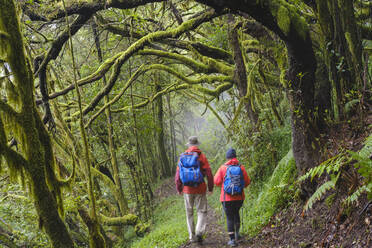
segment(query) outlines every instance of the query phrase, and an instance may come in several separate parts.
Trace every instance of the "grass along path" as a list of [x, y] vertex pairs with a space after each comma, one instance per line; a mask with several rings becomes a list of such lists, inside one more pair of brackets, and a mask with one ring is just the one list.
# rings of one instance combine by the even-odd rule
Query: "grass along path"
[[[204, 241], [202, 245], [195, 243], [190, 243], [188, 240], [188, 236], [183, 196], [177, 195], [174, 184], [173, 178], [167, 180], [157, 189], [155, 193], [157, 201], [157, 206], [154, 212], [154, 218], [150, 233], [146, 235], [143, 239], [139, 240], [132, 245], [132, 248], [142, 247], [153, 248], [157, 247], [168, 248], [193, 248], [197, 247], [212, 248], [227, 247], [228, 236], [224, 226], [224, 221], [221, 221], [221, 215], [219, 214], [222, 210], [219, 200], [219, 196], [220, 188], [215, 188], [213, 195], [208, 196], [208, 204], [207, 227]], [[239, 247], [247, 247], [244, 239], [239, 243]], [[194, 215], [196, 216], [196, 211]]]

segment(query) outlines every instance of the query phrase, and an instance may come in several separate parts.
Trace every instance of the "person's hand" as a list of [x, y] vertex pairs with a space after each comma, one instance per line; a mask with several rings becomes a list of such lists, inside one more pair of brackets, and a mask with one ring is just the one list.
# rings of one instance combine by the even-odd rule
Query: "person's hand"
[[178, 192], [178, 195], [183, 195], [183, 192]]
[[212, 195], [213, 193], [213, 191], [208, 191], [208, 195]]

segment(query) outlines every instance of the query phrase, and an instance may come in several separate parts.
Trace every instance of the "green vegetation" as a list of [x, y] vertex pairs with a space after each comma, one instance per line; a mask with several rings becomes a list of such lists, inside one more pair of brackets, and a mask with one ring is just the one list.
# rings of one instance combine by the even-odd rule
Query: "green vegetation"
[[242, 228], [243, 232], [251, 236], [252, 236], [258, 233], [262, 227], [268, 223], [273, 215], [280, 209], [287, 206], [293, 200], [294, 190], [294, 180], [297, 173], [292, 151], [289, 151], [287, 155], [279, 162], [272, 174], [264, 184], [260, 187], [255, 188], [254, 186], [249, 189], [247, 198], [246, 198], [243, 209], [243, 214], [242, 218], [246, 220], [244, 225]]
[[175, 248], [186, 242], [188, 239], [188, 234], [186, 226], [186, 220], [184, 210], [184, 202], [182, 196], [172, 196], [167, 198], [157, 205], [154, 211], [154, 217], [152, 220], [152, 224], [150, 233], [143, 238], [135, 242], [130, 246], [133, 248], [139, 248], [146, 247], [153, 248], [158, 247], [171, 248]]
[[[253, 236], [279, 211], [301, 196], [307, 210], [330, 189], [338, 190], [339, 184], [346, 182], [350, 190], [344, 202], [351, 206], [360, 199], [371, 198], [371, 183], [370, 136], [363, 151], [357, 153], [360, 136], [370, 131], [371, 127], [366, 124], [370, 118], [372, 72], [370, 6], [366, 1], [329, 0], [325, 1], [281, 0], [234, 1], [220, 0], [172, 1], [150, 0], [106, 1], [32, 0], [26, 1], [0, 0], [0, 245], [64, 248], [81, 247], [101, 248], [122, 247], [177, 247], [187, 239], [182, 198], [172, 196], [155, 206], [157, 185], [174, 175], [178, 156], [184, 150], [187, 137], [198, 135], [214, 173], [225, 160], [226, 148], [235, 147], [252, 180], [243, 212], [243, 232]], [[221, 214], [217, 189], [208, 202]], [[318, 186], [320, 176], [331, 179]]]

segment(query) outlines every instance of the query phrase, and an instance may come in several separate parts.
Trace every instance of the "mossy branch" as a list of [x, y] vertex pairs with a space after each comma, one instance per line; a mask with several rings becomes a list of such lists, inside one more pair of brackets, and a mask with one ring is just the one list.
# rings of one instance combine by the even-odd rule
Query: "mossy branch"
[[15, 121], [19, 123], [20, 123], [20, 114], [13, 109], [10, 105], [5, 102], [1, 100], [0, 101], [0, 112], [1, 112], [8, 118], [10, 118]]
[[[187, 76], [183, 75], [174, 69], [168, 66], [159, 64], [154, 64], [150, 66], [150, 69], [156, 69], [161, 70], [167, 72], [172, 75], [190, 85], [195, 85], [203, 83], [212, 84], [217, 81], [220, 82], [229, 82], [233, 83], [233, 76], [219, 75], [203, 75], [196, 79], [191, 79]], [[217, 92], [209, 91], [206, 88], [206, 92], [210, 92], [212, 96], [215, 96]]]
[[118, 217], [108, 217], [102, 214], [99, 215], [102, 224], [110, 226], [120, 226], [129, 225], [133, 225], [133, 226], [137, 224], [139, 220], [139, 217], [133, 214], [128, 214], [124, 216]]
[[[95, 72], [88, 76], [77, 81], [78, 85], [81, 86], [101, 79], [112, 66], [114, 67], [111, 74], [107, 84], [96, 96], [88, 105], [83, 111], [84, 115], [93, 110], [97, 105], [102, 98], [110, 92], [116, 81], [120, 73], [121, 66], [134, 54], [140, 50], [145, 46], [152, 42], [161, 40], [169, 38], [175, 38], [187, 31], [192, 30], [196, 28], [201, 24], [213, 18], [222, 14], [223, 13], [216, 13], [213, 9], [205, 12], [197, 17], [192, 19], [185, 22], [179, 26], [173, 29], [151, 33], [143, 37], [135, 42], [125, 51], [119, 53], [106, 60]], [[75, 88], [74, 83], [66, 88], [49, 96], [49, 99], [52, 99], [62, 95], [66, 94]], [[41, 101], [38, 102], [40, 105]]]
[[[195, 49], [201, 54], [211, 58], [223, 60], [233, 65], [233, 61], [231, 53], [227, 51], [220, 48], [204, 44], [200, 42], [195, 42], [185, 41], [169, 38], [167, 39], [159, 40], [158, 43], [166, 44], [181, 49], [190, 50], [190, 46]], [[133, 32], [132, 30], [128, 30], [115, 26], [111, 25], [101, 18], [98, 19], [102, 27], [102, 28], [112, 33], [125, 37], [129, 37], [139, 39], [145, 36], [137, 32]]]
[[10, 172], [16, 174], [22, 169], [29, 169], [30, 167], [30, 165], [28, 161], [19, 153], [15, 151], [6, 145], [0, 144], [0, 147], [2, 151], [2, 154], [7, 162], [11, 170], [15, 170], [14, 169], [17, 171]]
[[[6, 136], [3, 122], [1, 118], [0, 119], [0, 160], [2, 156], [3, 156], [7, 162], [8, 166], [9, 166], [10, 170], [11, 177], [13, 177], [19, 173], [21, 173], [22, 174], [21, 170], [24, 169], [29, 169], [30, 167], [28, 162], [22, 155], [10, 148], [7, 144]], [[1, 167], [1, 162], [0, 165]]]
[[86, 14], [79, 15], [74, 21], [71, 25], [70, 31], [69, 29], [67, 29], [63, 32], [52, 42], [51, 47], [46, 54], [36, 58], [35, 60], [39, 60], [42, 59], [42, 60], [41, 64], [36, 67], [38, 68], [35, 68], [35, 76], [41, 71], [45, 69], [48, 64], [51, 60], [55, 60], [59, 54], [63, 46], [67, 41], [70, 35], [72, 36], [77, 33], [84, 24], [89, 20], [92, 15], [92, 13], [84, 13]]
[[89, 104], [88, 106], [84, 108], [83, 113], [84, 115], [93, 110], [98, 104], [101, 99], [110, 92], [114, 85], [119, 75], [121, 70], [121, 66], [134, 54], [143, 48], [143, 47], [151, 42], [171, 37], [177, 37], [183, 33], [187, 31], [192, 30], [196, 28], [204, 22], [208, 21], [214, 17], [218, 15], [212, 10], [211, 10], [204, 13], [198, 17], [187, 21], [175, 28], [170, 30], [162, 31], [155, 32], [147, 35], [133, 43], [127, 50], [120, 53], [114, 56], [116, 58], [113, 69], [107, 84], [94, 98]]
[[139, 236], [143, 236], [145, 232], [147, 232], [149, 228], [149, 224], [144, 224], [139, 218], [138, 216], [132, 214], [128, 214], [120, 217], [108, 217], [101, 214], [100, 215], [100, 220], [104, 225], [111, 226], [122, 226], [129, 225], [134, 226], [135, 231], [138, 237]]
[[101, 179], [105, 184], [105, 185], [109, 187], [112, 192], [116, 192], [116, 186], [111, 179], [97, 169], [93, 167], [91, 167], [91, 171], [93, 176]]
[[[111, 101], [106, 104], [96, 113], [90, 118], [84, 128], [86, 128], [103, 112], [105, 108], [109, 107], [119, 99], [138, 76], [143, 73], [150, 70], [162, 70], [167, 72], [173, 75], [186, 83], [187, 84], [182, 85], [172, 86], [167, 88], [159, 92], [154, 96], [146, 100], [141, 103], [134, 105], [135, 108], [140, 108], [145, 106], [153, 100], [162, 95], [168, 92], [187, 88], [194, 84], [194, 88], [204, 93], [212, 96], [217, 97], [223, 92], [229, 89], [233, 86], [233, 81], [232, 76], [216, 75], [204, 75], [197, 79], [191, 79], [181, 74], [171, 67], [159, 64], [155, 64], [144, 67], [140, 67], [127, 82], [126, 84], [117, 96], [114, 97]], [[215, 89], [210, 89], [199, 86], [196, 84], [206, 83], [211, 84], [217, 81], [224, 82]], [[123, 111], [129, 108], [128, 105], [120, 110], [113, 110], [113, 112]]]
[[146, 67], [143, 65], [137, 69], [137, 70], [130, 78], [124, 86], [122, 90], [110, 101], [104, 105], [101, 109], [90, 118], [85, 126], [85, 128], [89, 127], [92, 122], [107, 108], [119, 100], [121, 97], [132, 84], [141, 74], [148, 70], [148, 66]]
[[143, 50], [138, 52], [138, 54], [143, 55], [153, 55], [177, 60], [181, 62], [188, 67], [198, 73], [224, 73], [220, 71], [219, 71], [212, 67], [204, 63], [201, 63], [188, 57], [179, 54], [168, 52], [158, 50], [150, 49], [145, 49]]

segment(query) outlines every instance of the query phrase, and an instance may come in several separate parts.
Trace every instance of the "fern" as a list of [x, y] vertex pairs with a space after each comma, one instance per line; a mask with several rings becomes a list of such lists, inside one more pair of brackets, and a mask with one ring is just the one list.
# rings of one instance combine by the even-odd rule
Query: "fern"
[[371, 183], [367, 185], [364, 185], [360, 187], [352, 194], [346, 198], [345, 199], [343, 202], [346, 204], [351, 204], [356, 202], [362, 193], [368, 193], [368, 195], [370, 195], [372, 191], [372, 183]]
[[309, 198], [304, 207], [304, 212], [312, 208], [313, 204], [317, 201], [320, 200], [323, 195], [329, 190], [336, 187], [335, 186], [341, 173], [340, 168], [344, 165], [350, 162], [351, 160], [347, 153], [343, 152], [330, 158], [319, 165], [311, 169], [304, 175], [299, 178], [300, 182], [305, 180], [310, 177], [312, 181], [316, 177], [320, 177], [325, 172], [331, 176], [331, 180], [326, 182], [319, 187], [313, 195]]
[[357, 161], [354, 165], [355, 168], [358, 169], [358, 173], [363, 177], [362, 184], [356, 191], [345, 199], [344, 203], [348, 204], [355, 203], [362, 193], [367, 193], [368, 200], [372, 200], [372, 161], [370, 158], [372, 151], [372, 134], [366, 139], [365, 146], [357, 153], [350, 151], [349, 152], [352, 158]]
[[339, 173], [336, 177], [332, 177], [335, 179], [326, 182], [319, 187], [313, 195], [309, 198], [304, 207], [304, 211], [306, 211], [312, 208], [313, 204], [317, 201], [321, 199], [321, 198], [329, 189], [334, 188], [335, 188], [336, 183], [339, 176]]
[[347, 153], [341, 153], [323, 162], [319, 165], [311, 169], [305, 174], [299, 178], [300, 182], [305, 180], [310, 177], [312, 181], [315, 177], [320, 177], [324, 172], [325, 170], [328, 174], [332, 173], [336, 173], [340, 171], [341, 166], [349, 162], [351, 160], [347, 157]]
[[323, 162], [319, 165], [311, 169], [304, 175], [299, 178], [300, 182], [305, 180], [309, 178], [312, 180], [316, 177], [320, 177], [325, 171], [331, 176], [331, 180], [326, 182], [320, 186], [312, 196], [308, 200], [304, 207], [304, 211], [311, 209], [314, 203], [319, 200], [329, 189], [334, 188], [336, 184], [341, 173], [341, 168], [353, 160], [357, 161], [354, 165], [355, 168], [358, 169], [358, 173], [363, 177], [363, 181], [361, 186], [352, 194], [346, 198], [343, 202], [349, 204], [356, 202], [359, 197], [362, 193], [367, 193], [368, 200], [372, 200], [372, 160], [369, 158], [372, 153], [372, 134], [366, 140], [365, 145], [362, 150], [357, 153], [351, 151], [343, 152]]

